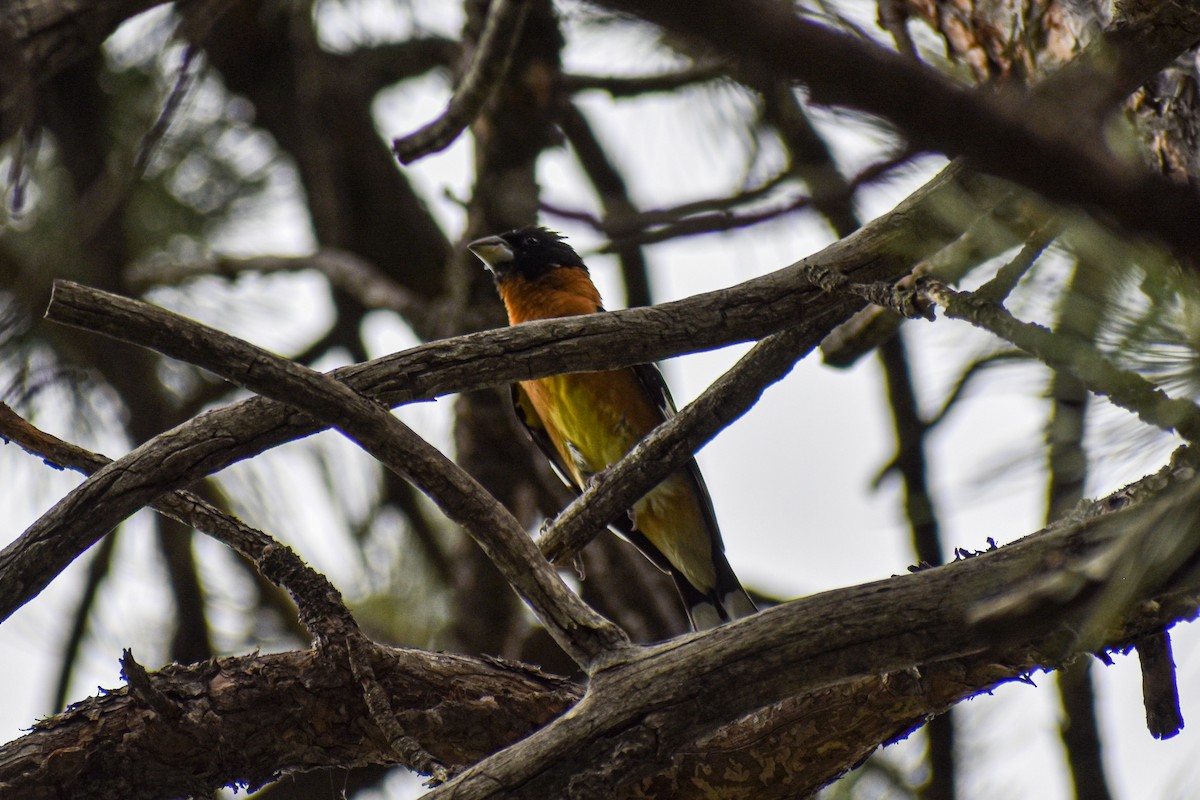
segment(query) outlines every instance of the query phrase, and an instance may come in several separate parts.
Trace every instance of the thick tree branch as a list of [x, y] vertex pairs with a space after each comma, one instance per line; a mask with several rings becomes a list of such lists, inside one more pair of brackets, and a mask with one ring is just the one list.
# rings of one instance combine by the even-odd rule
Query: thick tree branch
[[[1177, 619], [1194, 618], [1200, 599], [1200, 572], [1194, 563], [1155, 583], [1139, 582], [1140, 595], [1126, 598], [1118, 613], [1097, 618], [1094, 604], [1061, 604], [1047, 598], [1006, 637], [963, 623], [980, 600], [1021, 585], [1042, 583], [1125, 546], [1126, 530], [1140, 537], [1142, 507], [1157, 524], [1164, 506], [1194, 501], [1200, 482], [1190, 468], [1155, 476], [1094, 505], [1091, 519], [1075, 520], [1003, 548], [939, 568], [795, 601], [698, 635], [676, 639], [652, 649], [634, 661], [594, 675], [585, 699], [567, 716], [472, 768], [428, 797], [467, 800], [509, 796], [595, 798], [620, 797], [662, 770], [663, 755], [685, 748], [735, 719], [753, 726], [753, 709], [794, 698], [823, 694], [822, 714], [829, 726], [799, 721], [809, 732], [796, 760], [805, 762], [782, 788], [776, 777], [790, 756], [774, 747], [775, 730], [744, 749], [718, 755], [721, 768], [704, 771], [712, 778], [730, 774], [741, 793], [756, 797], [805, 796], [833, 779], [867, 753], [843, 733], [860, 711], [891, 726], [876, 743], [896, 738], [956, 701], [1037, 668], [1053, 668], [1090, 648], [1123, 647], [1145, 630], [1163, 629]], [[678, 779], [672, 797], [697, 796], [698, 788]], [[823, 744], [839, 751], [838, 766], [820, 763]], [[1123, 562], [1115, 561], [1106, 585], [1124, 581]], [[1105, 632], [1099, 639], [1081, 640], [1077, 634], [1082, 626]]]
[[[287, 773], [329, 767], [396, 764], [397, 756], [368, 724], [360, 685], [351, 671], [313, 651], [227, 658], [189, 666], [171, 665], [147, 677], [153, 694], [174, 708], [168, 713], [152, 708], [136, 693], [124, 688], [105, 692], [33, 727], [31, 732], [0, 749], [0, 794], [11, 800], [51, 798], [160, 798], [209, 795], [225, 784], [254, 789]], [[370, 668], [407, 731], [427, 745], [436, 759], [459, 769], [526, 735], [570, 707], [582, 693], [576, 685], [523, 666], [489, 659], [407, 649], [379, 648], [371, 653]]]
[[336, 380], [230, 336], [151, 305], [63, 281], [57, 281], [46, 315], [49, 319], [127, 341], [200, 366], [253, 391], [284, 401], [341, 431], [395, 473], [411, 481], [477, 541], [566, 652], [583, 668], [614, 655], [629, 644], [622, 632], [591, 609], [563, 583], [558, 574], [540, 554], [517, 520], [470, 476], [383, 407]]

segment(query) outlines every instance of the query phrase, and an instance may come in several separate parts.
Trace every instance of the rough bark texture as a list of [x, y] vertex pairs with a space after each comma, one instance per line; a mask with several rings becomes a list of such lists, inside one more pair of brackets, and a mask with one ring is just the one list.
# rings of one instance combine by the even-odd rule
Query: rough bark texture
[[[227, 783], [254, 789], [286, 773], [326, 767], [393, 763], [394, 756], [364, 707], [361, 687], [345, 665], [313, 651], [226, 658], [190, 666], [172, 665], [151, 675], [151, 685], [161, 710], [154, 709], [147, 694], [123, 687], [75, 705], [63, 714], [35, 725], [33, 731], [0, 751], [0, 792], [10, 798], [161, 798], [208, 793]], [[566, 710], [579, 697], [579, 690], [567, 682], [512, 663], [411, 650], [378, 650], [372, 666], [407, 732], [425, 742], [442, 763], [464, 765], [524, 736]]]

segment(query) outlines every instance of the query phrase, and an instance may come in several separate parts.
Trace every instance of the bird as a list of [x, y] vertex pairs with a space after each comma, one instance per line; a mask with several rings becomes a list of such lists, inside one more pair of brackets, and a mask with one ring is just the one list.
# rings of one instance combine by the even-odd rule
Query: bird
[[[598, 473], [617, 462], [653, 429], [675, 413], [675, 407], [660, 371], [650, 363], [623, 369], [552, 376], [512, 384], [512, 400], [518, 418], [564, 482], [578, 495]], [[694, 458], [682, 468], [669, 476], [609, 525], [673, 578], [693, 630], [703, 630], [757, 611], [727, 560], [711, 499]], [[527, 227], [475, 240], [467, 246], [491, 271], [511, 326], [534, 320], [604, 312], [601, 298], [582, 259], [560, 234], [543, 227]]]

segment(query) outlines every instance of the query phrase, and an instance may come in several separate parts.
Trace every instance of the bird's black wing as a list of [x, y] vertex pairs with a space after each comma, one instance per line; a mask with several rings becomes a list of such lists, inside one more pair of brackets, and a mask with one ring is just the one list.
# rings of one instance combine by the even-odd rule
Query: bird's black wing
[[518, 419], [525, 428], [532, 440], [543, 453], [558, 476], [577, 496], [581, 491], [572, 478], [569, 469], [551, 440], [550, 436], [521, 385], [515, 382], [511, 387], [513, 405]]
[[[665, 419], [673, 417], [677, 412], [673, 399], [662, 375], [659, 369], [654, 364], [640, 364], [633, 367], [636, 377], [648, 396], [654, 399]], [[705, 523], [716, 549], [723, 552], [724, 548], [710, 495], [696, 461], [693, 457], [685, 465], [683, 470], [693, 484], [705, 519]]]

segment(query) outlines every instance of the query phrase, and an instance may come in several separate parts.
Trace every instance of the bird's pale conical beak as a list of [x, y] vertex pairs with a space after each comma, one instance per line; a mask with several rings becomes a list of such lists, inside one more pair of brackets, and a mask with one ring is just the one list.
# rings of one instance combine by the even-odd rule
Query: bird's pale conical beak
[[474, 241], [468, 244], [468, 249], [478, 257], [494, 272], [502, 268], [504, 264], [513, 261], [513, 252], [510, 246], [500, 236], [489, 236]]

